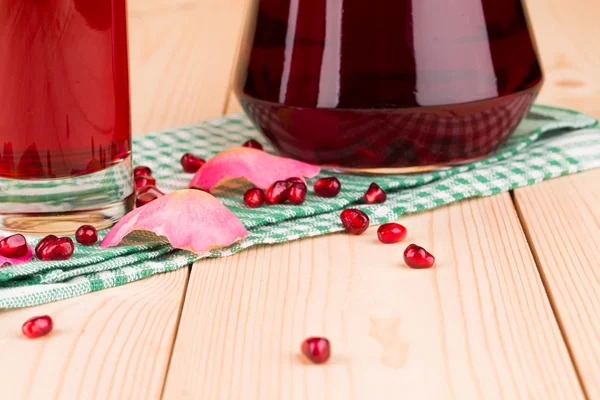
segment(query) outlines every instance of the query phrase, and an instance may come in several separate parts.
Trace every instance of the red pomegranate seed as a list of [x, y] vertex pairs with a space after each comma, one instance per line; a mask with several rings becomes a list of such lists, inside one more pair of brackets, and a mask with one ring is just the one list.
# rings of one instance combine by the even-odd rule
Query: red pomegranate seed
[[276, 204], [283, 204], [287, 199], [287, 195], [288, 183], [285, 181], [277, 181], [268, 188], [266, 192], [266, 202], [271, 205]]
[[328, 177], [326, 178], [321, 178], [316, 181], [314, 185], [314, 190], [316, 194], [322, 197], [334, 197], [338, 195], [341, 189], [341, 184], [339, 180], [335, 177]]
[[316, 364], [321, 364], [326, 362], [330, 358], [331, 352], [331, 346], [329, 340], [325, 338], [321, 337], [311, 337], [306, 339], [302, 342], [301, 349], [302, 354], [308, 358], [312, 362]]
[[244, 202], [247, 206], [251, 208], [255, 208], [259, 207], [263, 205], [265, 201], [265, 194], [263, 190], [256, 187], [254, 187], [247, 190], [244, 195]]
[[206, 193], [210, 193], [210, 191], [200, 186], [196, 185], [192, 185], [187, 188], [193, 190], [198, 190]]
[[194, 173], [200, 169], [204, 165], [206, 161], [205, 160], [190, 153], [185, 153], [181, 158], [180, 162], [185, 172]]
[[43, 316], [37, 316], [30, 319], [25, 322], [22, 326], [22, 331], [25, 336], [31, 339], [39, 338], [46, 335], [52, 331], [53, 327], [53, 322], [50, 316], [45, 315]]
[[377, 231], [378, 238], [381, 242], [386, 244], [395, 243], [399, 242], [405, 239], [407, 235], [407, 230], [404, 226], [397, 223], [388, 223], [380, 226]]
[[156, 186], [152, 185], [146, 185], [136, 190], [136, 196], [138, 196], [145, 193], [152, 193], [156, 195], [159, 197], [164, 196], [164, 193], [157, 188]]
[[136, 208], [142, 207], [143, 206], [155, 200], [160, 197], [156, 194], [151, 192], [147, 192], [141, 194], [136, 197], [136, 203], [135, 201]]
[[356, 209], [347, 209], [341, 212], [340, 218], [346, 230], [350, 233], [355, 235], [359, 235], [363, 233], [368, 229], [369, 225], [369, 218], [363, 211]]
[[263, 150], [263, 147], [261, 143], [253, 139], [250, 139], [243, 144], [243, 147], [254, 148], [254, 149]]
[[364, 196], [364, 199], [367, 204], [377, 204], [382, 203], [386, 201], [387, 195], [385, 191], [381, 187], [375, 183], [372, 182]]
[[14, 258], [21, 257], [27, 254], [28, 250], [27, 242], [25, 237], [21, 234], [16, 234], [3, 238], [0, 242], [0, 255], [9, 258]]
[[76, 234], [75, 232], [76, 241], [81, 244], [86, 246], [90, 246], [96, 243], [98, 239], [98, 236], [96, 228], [90, 225], [83, 225], [77, 229]]
[[49, 244], [59, 239], [58, 238], [58, 237], [54, 235], [49, 235], [45, 237], [36, 245], [35, 250], [36, 257], [41, 260], [42, 260], [42, 250]]
[[291, 177], [286, 180], [290, 185], [294, 183], [300, 183], [305, 185], [305, 183], [301, 178], [297, 177]]
[[410, 268], [419, 269], [431, 268], [435, 262], [435, 257], [423, 248], [415, 244], [410, 244], [404, 252], [404, 261]]
[[72, 240], [68, 237], [62, 237], [50, 242], [40, 249], [40, 253], [38, 258], [44, 261], [51, 261], [66, 260], [70, 258], [73, 254], [74, 250], [74, 244]]
[[306, 197], [307, 189], [306, 185], [303, 183], [294, 183], [289, 186], [287, 195], [289, 202], [295, 205], [299, 205], [304, 203]]
[[152, 172], [150, 168], [146, 166], [137, 166], [136, 168], [135, 166], [133, 173], [134, 173], [134, 177], [141, 176], [151, 176], [152, 174]]
[[134, 178], [135, 188], [136, 190], [142, 188], [140, 187], [151, 185], [155, 185], [156, 183], [156, 179], [151, 176], [145, 175], [141, 175]]

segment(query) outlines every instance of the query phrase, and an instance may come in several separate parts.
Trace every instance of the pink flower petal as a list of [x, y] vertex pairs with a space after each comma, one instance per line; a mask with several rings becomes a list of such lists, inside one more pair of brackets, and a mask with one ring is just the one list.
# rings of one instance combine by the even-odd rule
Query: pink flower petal
[[33, 251], [32, 247], [28, 245], [28, 251], [24, 256], [15, 258], [10, 258], [0, 255], [0, 268], [7, 267], [5, 266], [20, 264], [28, 262], [33, 258]]
[[189, 186], [199, 186], [209, 190], [215, 186], [222, 180], [228, 178], [233, 179], [243, 177], [255, 184], [257, 187], [265, 189], [278, 180], [284, 180], [291, 177], [313, 177], [319, 173], [319, 167], [295, 160], [272, 155], [257, 149], [241, 147], [223, 151], [212, 158], [201, 168], [197, 171]]
[[167, 238], [173, 247], [198, 253], [214, 248], [227, 246], [239, 239], [246, 237], [248, 233], [236, 215], [228, 209], [217, 199], [211, 195], [202, 191], [186, 189], [170, 193], [132, 211], [122, 218], [110, 231], [100, 244], [102, 248], [117, 246], [126, 235], [135, 230], [146, 230]]

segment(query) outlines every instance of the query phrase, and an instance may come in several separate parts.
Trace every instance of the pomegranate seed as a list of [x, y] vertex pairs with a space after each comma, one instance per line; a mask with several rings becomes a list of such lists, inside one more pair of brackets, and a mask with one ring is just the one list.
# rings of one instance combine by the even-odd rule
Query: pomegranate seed
[[269, 187], [266, 193], [266, 202], [271, 205], [276, 204], [280, 204], [284, 203], [287, 199], [287, 195], [288, 183], [285, 181], [277, 181]]
[[289, 202], [295, 205], [299, 205], [304, 203], [306, 196], [307, 190], [307, 186], [303, 183], [294, 183], [289, 186], [287, 195]]
[[369, 225], [369, 218], [363, 211], [356, 209], [347, 209], [341, 212], [340, 218], [346, 230], [350, 233], [355, 235], [359, 235], [363, 233], [368, 229]]
[[261, 143], [253, 139], [250, 139], [243, 144], [243, 147], [252, 148], [260, 150], [263, 150], [263, 147]]
[[410, 244], [404, 252], [404, 261], [410, 268], [419, 269], [431, 268], [435, 262], [435, 257], [423, 248], [415, 244]]
[[136, 196], [138, 196], [145, 193], [152, 193], [156, 195], [159, 197], [164, 196], [164, 193], [157, 188], [156, 186], [152, 185], [146, 185], [136, 190]]
[[190, 153], [185, 153], [181, 158], [181, 164], [183, 167], [184, 171], [190, 173], [194, 173], [200, 169], [204, 165], [206, 161], [205, 160]]
[[141, 194], [136, 197], [136, 203], [135, 201], [136, 208], [142, 207], [143, 206], [161, 197], [154, 193], [150, 192], [146, 192]]
[[294, 183], [300, 183], [305, 185], [305, 183], [301, 178], [297, 177], [291, 177], [286, 180], [290, 185]]
[[256, 187], [254, 187], [247, 190], [244, 195], [244, 202], [247, 206], [251, 208], [255, 208], [259, 207], [263, 205], [265, 201], [265, 194], [263, 190]]
[[28, 250], [27, 242], [25, 237], [21, 234], [17, 234], [10, 236], [6, 237], [0, 240], [0, 255], [9, 258], [14, 258], [21, 257], [27, 254]]
[[210, 193], [210, 191], [200, 186], [196, 185], [192, 185], [187, 188], [193, 190], [198, 190], [206, 193]]
[[45, 315], [43, 316], [37, 316], [30, 319], [25, 322], [22, 326], [22, 331], [25, 336], [31, 339], [39, 338], [46, 335], [53, 330], [53, 322], [50, 316]]
[[372, 182], [364, 196], [364, 199], [367, 204], [377, 204], [382, 203], [386, 201], [387, 195], [385, 191], [381, 187], [375, 183]]
[[140, 187], [151, 185], [155, 185], [156, 183], [156, 179], [151, 176], [145, 175], [141, 175], [134, 178], [135, 188], [136, 190], [142, 188]]
[[407, 230], [404, 226], [397, 223], [388, 223], [380, 226], [377, 231], [378, 239], [383, 243], [390, 244], [399, 242], [405, 239], [407, 235]]
[[96, 228], [90, 225], [83, 225], [77, 229], [76, 234], [75, 232], [76, 241], [81, 244], [86, 246], [90, 246], [96, 243], [98, 239], [98, 236]]
[[66, 260], [70, 258], [73, 254], [74, 250], [74, 244], [72, 240], [68, 237], [62, 237], [50, 242], [40, 249], [38, 258], [44, 261], [51, 261]]
[[43, 248], [47, 246], [49, 244], [59, 239], [58, 238], [58, 237], [54, 235], [49, 235], [45, 237], [36, 245], [35, 250], [36, 257], [41, 260], [42, 260], [42, 252]]
[[322, 197], [334, 197], [338, 195], [341, 189], [341, 185], [339, 181], [336, 177], [328, 177], [326, 178], [321, 178], [316, 181], [314, 185], [314, 190], [316, 194]]
[[302, 342], [301, 349], [302, 354], [308, 358], [312, 362], [316, 364], [321, 364], [326, 362], [330, 358], [331, 352], [331, 346], [329, 340], [325, 338], [321, 337], [311, 337], [306, 339]]
[[151, 176], [152, 174], [152, 172], [150, 168], [146, 166], [136, 166], [133, 171], [134, 177], [141, 176]]

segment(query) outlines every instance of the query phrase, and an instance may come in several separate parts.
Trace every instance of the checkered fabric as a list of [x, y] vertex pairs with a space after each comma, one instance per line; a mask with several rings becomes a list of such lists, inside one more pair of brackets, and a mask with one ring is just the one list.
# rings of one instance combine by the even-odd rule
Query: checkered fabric
[[[245, 207], [242, 197], [249, 185], [238, 180], [217, 188], [215, 195], [238, 216], [249, 231], [247, 238], [228, 247], [197, 255], [172, 248], [165, 239], [140, 231], [128, 236], [120, 246], [108, 249], [78, 246], [71, 260], [56, 262], [34, 262], [0, 268], [0, 309], [30, 306], [72, 297], [128, 283], [159, 273], [175, 270], [202, 258], [228, 256], [253, 245], [279, 243], [343, 230], [339, 217], [340, 210], [351, 205], [368, 213], [372, 224], [394, 221], [403, 214], [423, 211], [471, 197], [492, 195], [559, 176], [578, 172], [600, 166], [600, 131], [594, 118], [572, 111], [536, 105], [509, 140], [494, 155], [481, 161], [445, 170], [415, 175], [395, 176], [370, 176], [335, 174], [342, 183], [342, 192], [336, 198], [324, 199], [310, 193], [302, 206], [278, 205], [252, 209]], [[232, 115], [189, 126], [154, 133], [134, 139], [134, 164], [151, 166], [161, 189], [168, 191], [184, 188], [193, 175], [182, 172], [178, 161], [182, 153], [192, 150], [197, 155], [208, 158], [223, 150], [240, 144], [250, 138], [258, 138], [259, 134], [244, 115]], [[388, 192], [387, 202], [380, 205], [365, 205], [360, 201], [370, 182], [376, 182]], [[311, 187], [315, 179], [333, 174], [323, 171], [321, 175], [308, 182]], [[274, 151], [267, 145], [265, 151]]]

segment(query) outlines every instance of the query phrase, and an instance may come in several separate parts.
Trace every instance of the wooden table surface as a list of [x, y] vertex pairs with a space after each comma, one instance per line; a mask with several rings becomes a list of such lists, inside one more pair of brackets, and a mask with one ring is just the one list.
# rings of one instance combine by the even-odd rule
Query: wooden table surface
[[[278, 245], [257, 247], [227, 258], [204, 260], [186, 268], [113, 289], [33, 308], [0, 312], [0, 399], [26, 399], [418, 399], [600, 399], [600, 170], [596, 170], [487, 198], [475, 199], [400, 219], [410, 233], [438, 256], [437, 268], [419, 272], [398, 268], [399, 250], [393, 246], [378, 246], [373, 240], [374, 229], [360, 237], [337, 234]], [[231, 75], [248, 0], [129, 0], [133, 115], [133, 129], [136, 134], [192, 122], [240, 110], [230, 93]], [[596, 0], [527, 0], [547, 77], [540, 103], [571, 107], [600, 117], [600, 44]], [[299, 343], [308, 335], [324, 335], [332, 341], [334, 356], [325, 366], [305, 365], [298, 357]], [[56, 330], [43, 340], [23, 340], [19, 327], [28, 317], [47, 313], [55, 319]]]

